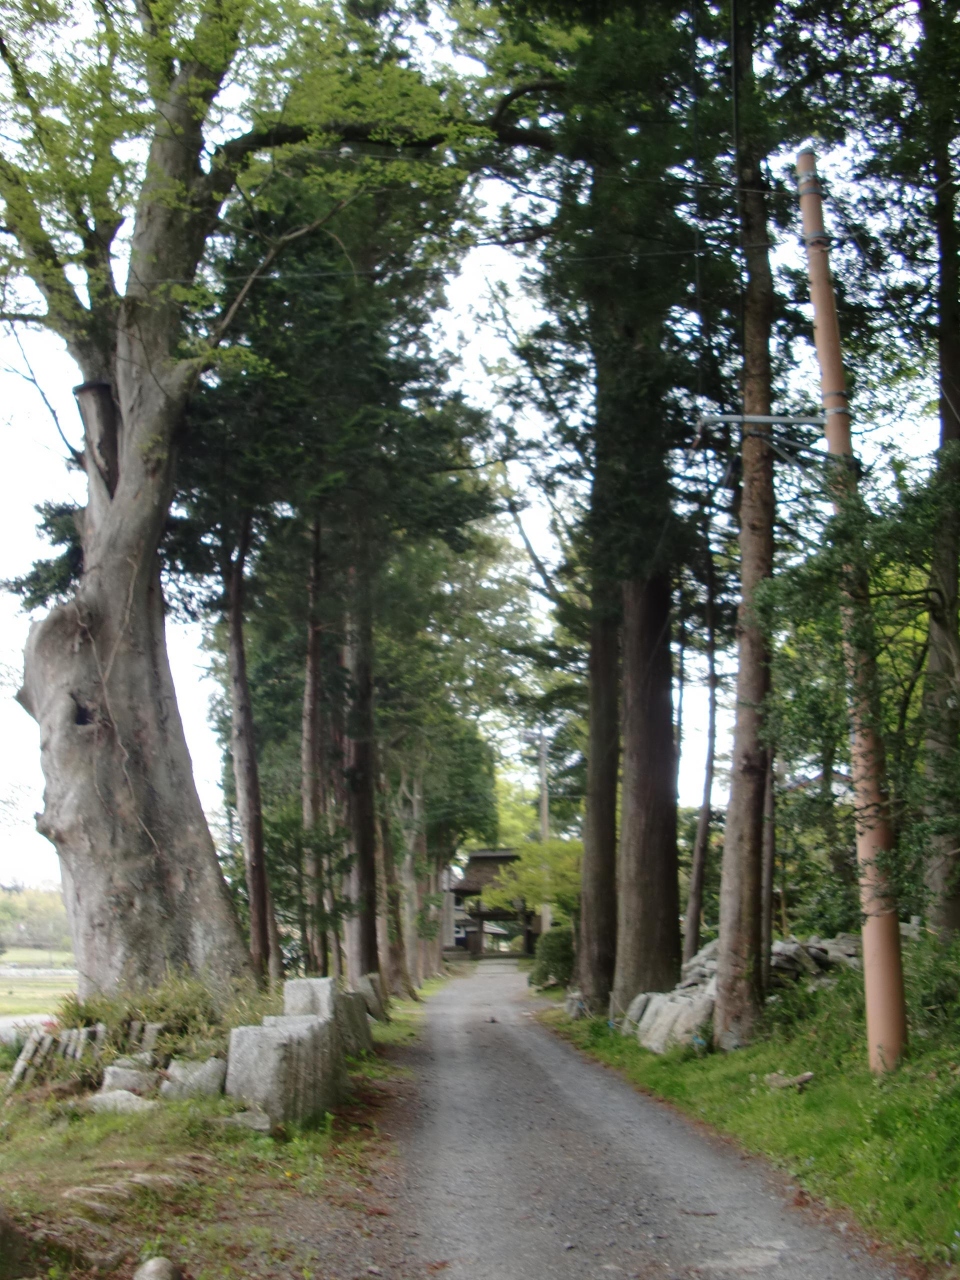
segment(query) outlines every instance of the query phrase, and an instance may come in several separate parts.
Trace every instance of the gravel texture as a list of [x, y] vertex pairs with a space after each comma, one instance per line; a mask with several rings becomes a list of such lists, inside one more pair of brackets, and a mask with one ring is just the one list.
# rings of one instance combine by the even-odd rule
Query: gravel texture
[[875, 1280], [899, 1274], [892, 1262], [870, 1252], [857, 1234], [795, 1205], [795, 1191], [778, 1174], [659, 1103], [642, 1096], [612, 1072], [585, 1059], [535, 1023], [525, 977], [510, 960], [481, 961], [474, 976], [455, 979], [428, 1002], [424, 1035], [403, 1056], [415, 1072], [419, 1102], [396, 1133], [407, 1168], [408, 1238], [424, 1275], [436, 1272], [466, 1280], [566, 1280], [573, 1277], [639, 1276], [669, 1280], [761, 1275], [777, 1280]]

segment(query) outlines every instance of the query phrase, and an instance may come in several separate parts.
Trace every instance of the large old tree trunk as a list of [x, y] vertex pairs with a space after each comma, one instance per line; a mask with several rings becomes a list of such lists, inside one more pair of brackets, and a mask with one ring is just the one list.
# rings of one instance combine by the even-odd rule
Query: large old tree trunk
[[111, 243], [124, 219], [102, 202], [89, 221], [80, 198], [74, 211], [89, 286], [83, 299], [73, 288], [24, 186], [15, 209], [8, 202], [7, 221], [47, 305], [46, 325], [62, 335], [88, 383], [78, 396], [84, 411], [84, 453], [89, 497], [82, 521], [83, 575], [75, 598], [31, 627], [20, 701], [40, 725], [46, 800], [37, 826], [58, 848], [82, 994], [156, 984], [173, 968], [191, 971], [222, 990], [250, 969], [196, 791], [166, 654], [157, 550], [173, 489], [174, 439], [201, 363], [178, 358], [182, 302], [170, 281], [189, 286], [223, 201], [251, 145], [238, 146], [203, 172], [204, 122], [237, 46], [232, 20], [212, 8], [202, 18], [222, 36], [199, 42], [213, 63], [157, 61], [154, 81], [155, 125], [132, 229], [126, 294], [116, 294], [110, 263]]
[[[758, 585], [772, 573], [774, 503], [773, 460], [768, 427], [745, 422], [742, 435], [742, 494], [740, 515], [741, 597], [737, 620], [738, 666], [730, 793], [725, 829], [721, 884], [717, 998], [714, 1017], [714, 1040], [720, 1048], [734, 1048], [749, 1040], [762, 1003], [761, 943], [761, 880], [766, 753], [762, 740], [762, 705], [769, 688], [769, 653], [753, 607]], [[742, 240], [747, 269], [743, 338], [744, 348], [743, 403], [745, 415], [770, 415], [771, 397], [770, 335], [773, 318], [773, 282], [769, 259], [767, 213], [759, 150], [745, 142], [737, 156]], [[741, 91], [752, 85], [753, 22], [745, 13], [735, 30], [734, 75]]]
[[[172, 462], [169, 442], [183, 406], [183, 394], [147, 376], [142, 351], [126, 334], [120, 348], [130, 357], [117, 363], [118, 412], [107, 385], [86, 390], [88, 503], [82, 522], [84, 573], [76, 597], [31, 627], [19, 700], [40, 725], [45, 791], [38, 829], [57, 846], [82, 995], [155, 985], [172, 970], [190, 971], [222, 990], [248, 971], [242, 941], [198, 797], [167, 657], [157, 547], [171, 492]], [[100, 472], [97, 455], [116, 458]]]
[[634, 578], [623, 585], [623, 763], [621, 831], [618, 864], [618, 918], [616, 967], [613, 992], [614, 1016], [620, 1016], [639, 992], [671, 989], [678, 979], [680, 962], [679, 907], [676, 830], [677, 824], [670, 642], [671, 592], [669, 575], [662, 571], [646, 579]]

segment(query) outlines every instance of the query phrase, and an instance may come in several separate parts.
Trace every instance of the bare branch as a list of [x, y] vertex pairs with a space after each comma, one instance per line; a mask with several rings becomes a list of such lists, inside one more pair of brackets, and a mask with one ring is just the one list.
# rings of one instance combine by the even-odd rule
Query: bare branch
[[234, 300], [215, 324], [214, 333], [209, 345], [211, 350], [219, 345], [254, 284], [268, 269], [286, 247], [319, 229], [365, 192], [361, 190], [356, 192], [340, 201], [323, 216], [310, 223], [285, 234], [275, 242], [259, 264], [244, 282]]
[[529, 539], [521, 521], [518, 507], [512, 494], [507, 497], [507, 506], [533, 565], [544, 584], [546, 594], [556, 604], [562, 603], [562, 594], [558, 589], [544, 563], [537, 553]]
[[520, 98], [538, 92], [563, 88], [563, 82], [556, 78], [544, 78], [520, 84], [514, 89], [503, 95], [489, 121], [490, 127], [496, 127], [503, 119], [509, 107]]
[[73, 462], [82, 467], [84, 463], [83, 454], [72, 446], [64, 432], [58, 414], [46, 394], [38, 379], [16, 329], [10, 324], [10, 333], [17, 346], [18, 350], [26, 368], [26, 373], [22, 370], [10, 367], [9, 371], [22, 378], [35, 388], [52, 419], [58, 434], [68, 451]]
[[218, 146], [213, 154], [210, 170], [198, 180], [199, 194], [221, 199], [232, 187], [238, 173], [255, 153], [269, 148], [293, 145], [328, 136], [336, 137], [342, 143], [394, 145], [405, 150], [430, 150], [446, 140], [446, 131], [420, 136], [407, 129], [390, 130], [381, 122], [357, 122], [332, 120], [320, 125], [313, 126], [279, 123], [267, 128], [253, 130]]

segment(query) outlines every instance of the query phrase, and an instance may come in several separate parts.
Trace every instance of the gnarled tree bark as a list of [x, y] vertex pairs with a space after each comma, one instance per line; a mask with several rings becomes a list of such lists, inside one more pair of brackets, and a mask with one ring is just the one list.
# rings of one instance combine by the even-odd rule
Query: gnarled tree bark
[[42, 323], [62, 336], [87, 381], [81, 392], [88, 499], [82, 521], [83, 573], [76, 597], [33, 626], [27, 643], [21, 702], [40, 725], [46, 802], [37, 826], [58, 848], [82, 994], [158, 983], [172, 968], [188, 970], [223, 989], [250, 970], [196, 790], [166, 654], [157, 550], [173, 490], [174, 440], [202, 361], [180, 358], [182, 290], [189, 285], [239, 167], [259, 143], [240, 138], [203, 170], [204, 124], [237, 48], [237, 18], [210, 4], [197, 19], [204, 32], [195, 58], [155, 62], [150, 88], [155, 110], [143, 181], [132, 225], [127, 290], [119, 295], [112, 280], [111, 247], [124, 218], [104, 196], [88, 210], [79, 199], [72, 215], [81, 242], [87, 289], [83, 298], [73, 287], [32, 194], [30, 175], [6, 163], [1, 178], [7, 228], [17, 238], [24, 263], [48, 306]]

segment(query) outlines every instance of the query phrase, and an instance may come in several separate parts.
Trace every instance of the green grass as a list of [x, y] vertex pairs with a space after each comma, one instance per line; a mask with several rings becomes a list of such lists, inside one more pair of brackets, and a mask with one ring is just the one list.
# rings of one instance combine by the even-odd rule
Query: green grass
[[[382, 1213], [380, 1207], [362, 1207], [371, 1168], [387, 1148], [377, 1128], [377, 1112], [403, 1070], [389, 1060], [389, 1050], [349, 1064], [353, 1094], [336, 1113], [313, 1127], [288, 1126], [270, 1136], [219, 1123], [241, 1105], [230, 1099], [198, 1099], [132, 1115], [99, 1115], [88, 1112], [77, 1094], [94, 1083], [82, 1067], [64, 1071], [46, 1083], [14, 1096], [0, 1120], [0, 1203], [25, 1228], [39, 1225], [61, 1241], [60, 1269], [42, 1270], [53, 1279], [79, 1273], [68, 1249], [79, 1249], [88, 1262], [97, 1250], [126, 1250], [122, 1273], [129, 1277], [135, 1260], [158, 1255], [170, 1257], [196, 1280], [240, 1280], [266, 1274], [318, 1280], [329, 1272], [319, 1248], [296, 1232], [307, 1202], [328, 1199], [334, 1205], [358, 1203], [358, 1234], [363, 1234], [365, 1213]], [[215, 1011], [200, 985], [173, 977], [156, 989], [133, 998], [66, 1003], [64, 1014], [103, 1018], [111, 1028], [136, 1013], [164, 1020], [180, 1045], [196, 1048], [218, 1038], [236, 1019], [257, 1020], [276, 997], [241, 991], [230, 1005]], [[125, 1201], [108, 1200], [117, 1220], [84, 1227], [74, 1202], [62, 1196], [70, 1188], [113, 1183], [137, 1172], [176, 1173], [190, 1153], [206, 1161], [185, 1186], [141, 1191]], [[416, 1034], [424, 1007], [415, 1001], [394, 1001], [391, 1022], [375, 1027], [375, 1039], [382, 1044], [404, 1042]], [[12, 1054], [0, 1055], [0, 1071], [12, 1065]], [[428, 995], [443, 983], [433, 980], [423, 990]]]
[[41, 1013], [54, 1014], [64, 998], [76, 990], [76, 983], [61, 979], [44, 979], [17, 976], [16, 978], [0, 976], [0, 1016]]
[[72, 952], [61, 950], [49, 950], [29, 948], [9, 948], [0, 954], [0, 966], [16, 965], [20, 971], [15, 975], [0, 978], [0, 1016], [45, 1013], [54, 1014], [65, 997], [76, 990], [76, 979], [41, 977], [31, 973], [31, 969], [72, 968], [75, 962]]
[[[769, 1016], [762, 1040], [730, 1055], [677, 1050], [659, 1058], [599, 1020], [572, 1023], [560, 1010], [548, 1010], [541, 1018], [575, 1045], [621, 1072], [630, 1082], [736, 1138], [744, 1148], [767, 1156], [812, 1193], [832, 1206], [847, 1208], [867, 1231], [908, 1251], [925, 1262], [956, 1262], [960, 1253], [960, 1043], [956, 1023], [959, 962], [955, 953], [940, 967], [928, 948], [908, 964], [913, 1035], [909, 1056], [897, 1072], [878, 1080], [867, 1071], [859, 974], [845, 973], [834, 988], [811, 994], [801, 990], [785, 995]], [[789, 1076], [812, 1070], [816, 1076], [805, 1092], [769, 1089], [763, 1078], [775, 1070]]]
[[416, 1038], [419, 1033], [421, 1023], [425, 1015], [425, 1007], [423, 1000], [443, 987], [448, 979], [442, 977], [427, 979], [419, 990], [420, 1000], [391, 998], [389, 1009], [390, 1021], [386, 1023], [374, 1022], [372, 1028], [372, 1033], [375, 1044], [387, 1046], [405, 1044]]
[[[109, 1246], [126, 1248], [128, 1258], [172, 1257], [198, 1280], [248, 1276], [251, 1263], [290, 1263], [296, 1276], [322, 1275], [318, 1257], [310, 1247], [276, 1256], [279, 1240], [268, 1228], [271, 1214], [282, 1220], [293, 1200], [323, 1196], [331, 1171], [362, 1170], [364, 1135], [338, 1119], [312, 1129], [291, 1129], [279, 1138], [217, 1123], [237, 1107], [228, 1100], [196, 1100], [128, 1116], [86, 1114], [71, 1101], [34, 1100], [17, 1105], [7, 1120], [0, 1149], [0, 1200], [15, 1219], [25, 1224], [35, 1222], [88, 1254], [103, 1246], [103, 1231], [78, 1225], [75, 1208], [61, 1196], [68, 1188], [109, 1183], [142, 1170], [176, 1174], [185, 1154], [199, 1152], [208, 1162], [182, 1187], [140, 1193], [127, 1202], [110, 1202], [120, 1215], [108, 1227]], [[253, 1203], [257, 1213], [245, 1211]]]
[[72, 951], [66, 950], [10, 947], [0, 953], [0, 966], [12, 964], [37, 968], [74, 968], [76, 963]]

